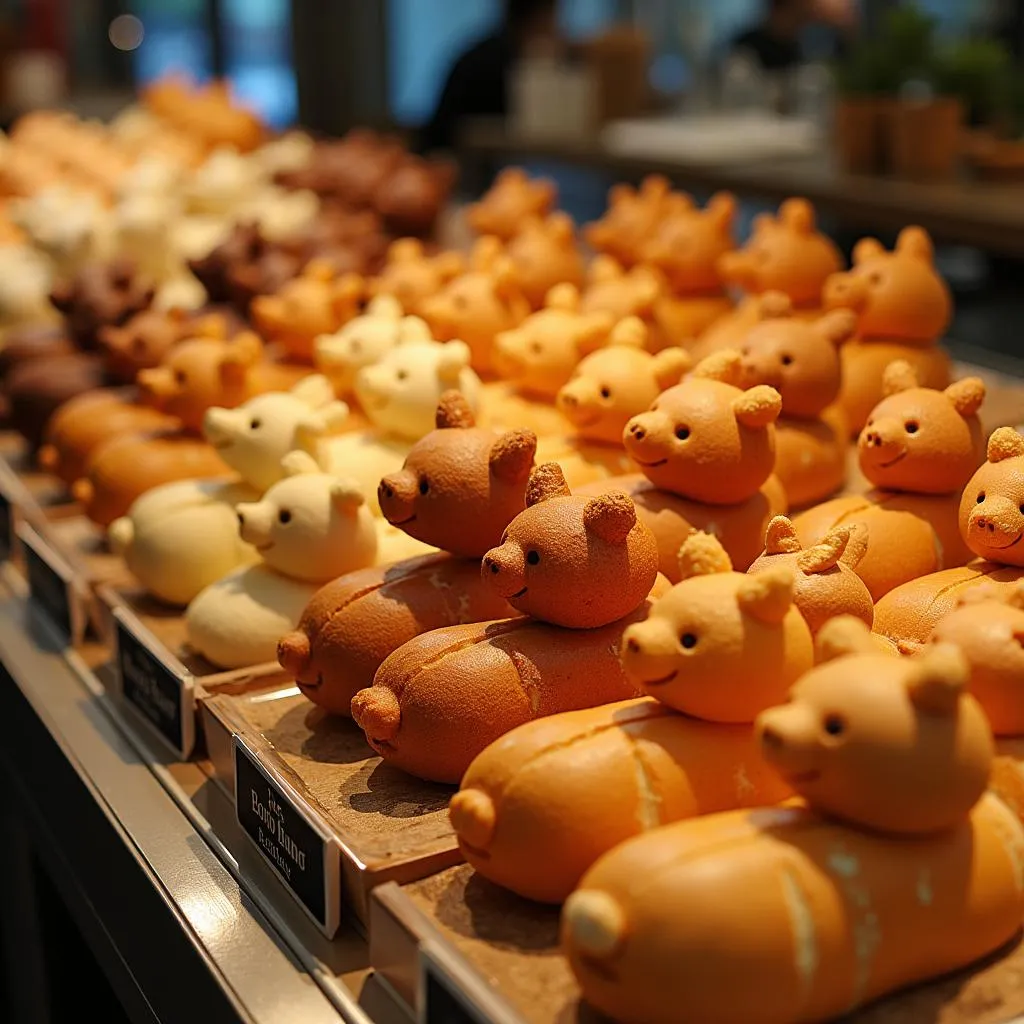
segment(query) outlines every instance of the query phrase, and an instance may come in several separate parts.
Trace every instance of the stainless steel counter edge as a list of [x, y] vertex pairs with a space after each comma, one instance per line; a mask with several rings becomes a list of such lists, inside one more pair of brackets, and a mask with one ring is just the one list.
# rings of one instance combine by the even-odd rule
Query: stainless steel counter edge
[[19, 597], [4, 596], [0, 601], [0, 702], [5, 738], [0, 753], [30, 827], [33, 843], [119, 994], [135, 1018], [162, 1020], [191, 1019], [197, 1012], [205, 1022], [223, 1020], [336, 1022], [340, 1011], [352, 1024], [366, 1024], [368, 1018], [350, 996], [328, 995], [240, 885], [142, 757], [57, 650], [50, 633]]

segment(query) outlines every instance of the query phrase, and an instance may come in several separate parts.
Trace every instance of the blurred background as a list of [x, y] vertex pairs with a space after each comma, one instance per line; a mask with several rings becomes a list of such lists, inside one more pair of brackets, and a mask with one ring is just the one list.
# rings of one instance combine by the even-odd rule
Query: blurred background
[[743, 200], [744, 222], [788, 195], [807, 195], [830, 233], [845, 245], [868, 232], [888, 241], [906, 223], [922, 223], [940, 243], [940, 262], [959, 298], [954, 341], [1008, 357], [1020, 356], [1024, 314], [1018, 281], [1024, 247], [1024, 0], [493, 0], [4, 0], [0, 4], [1, 106], [7, 123], [32, 106], [69, 105], [84, 115], [108, 116], [127, 103], [134, 89], [170, 71], [185, 71], [199, 81], [221, 75], [276, 128], [296, 123], [334, 135], [360, 124], [401, 131], [420, 151], [451, 151], [459, 161], [461, 196], [479, 195], [503, 164], [518, 163], [557, 179], [564, 206], [580, 221], [599, 216], [610, 184], [656, 170], [701, 199], [716, 188], [731, 188]]

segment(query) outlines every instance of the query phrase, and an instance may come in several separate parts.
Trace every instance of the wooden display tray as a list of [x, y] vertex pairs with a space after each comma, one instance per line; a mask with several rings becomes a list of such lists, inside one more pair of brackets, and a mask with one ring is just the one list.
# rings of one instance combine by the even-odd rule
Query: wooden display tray
[[222, 692], [234, 693], [280, 685], [288, 677], [276, 662], [232, 670], [221, 670], [188, 648], [185, 622], [181, 611], [162, 604], [136, 586], [113, 586], [101, 583], [96, 592], [113, 653], [112, 671], [100, 675], [105, 686], [165, 741], [184, 760], [203, 750], [201, 724], [196, 704], [198, 697]]
[[[390, 883], [373, 891], [370, 920], [370, 963], [408, 1008], [418, 1010], [422, 1020], [442, 1019], [441, 1003], [453, 998], [470, 1014], [468, 1019], [499, 1024], [564, 1024], [605, 1019], [580, 1001], [578, 986], [558, 947], [560, 908], [533, 903], [492, 885], [464, 864], [404, 886]], [[979, 965], [888, 997], [842, 1020], [847, 1024], [1010, 1024], [1024, 1012], [1024, 941], [1019, 934], [1011, 945]], [[438, 986], [446, 990], [432, 1007], [428, 990], [437, 995]]]
[[338, 846], [340, 857], [340, 913], [350, 913], [362, 927], [367, 923], [370, 890], [386, 882], [408, 883], [462, 861], [446, 810], [454, 788], [425, 782], [382, 763], [367, 745], [362, 731], [350, 720], [328, 715], [310, 703], [294, 685], [236, 695], [224, 692], [202, 698], [200, 703], [208, 752], [218, 779], [235, 799], [236, 744], [241, 740], [256, 757], [264, 771], [301, 805], [298, 809]]

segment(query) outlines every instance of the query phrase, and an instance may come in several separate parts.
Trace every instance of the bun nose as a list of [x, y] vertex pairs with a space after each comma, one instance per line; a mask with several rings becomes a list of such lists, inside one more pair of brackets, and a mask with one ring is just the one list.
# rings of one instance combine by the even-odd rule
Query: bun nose
[[309, 636], [299, 629], [284, 636], [279, 642], [277, 652], [277, 659], [282, 668], [294, 678], [300, 678], [304, 669], [308, 666], [311, 654]]
[[468, 845], [480, 850], [486, 850], [492, 840], [496, 819], [495, 808], [490, 796], [478, 789], [467, 789], [459, 792], [452, 798], [449, 809], [450, 821], [458, 837]]
[[580, 889], [570, 895], [563, 908], [563, 929], [572, 949], [592, 959], [607, 960], [614, 956], [620, 949], [625, 936], [625, 916], [619, 904], [607, 893], [597, 890]]
[[395, 738], [399, 730], [401, 718], [401, 711], [395, 694], [385, 687], [373, 686], [357, 693], [353, 698], [351, 707], [352, 717], [370, 740], [387, 742]]

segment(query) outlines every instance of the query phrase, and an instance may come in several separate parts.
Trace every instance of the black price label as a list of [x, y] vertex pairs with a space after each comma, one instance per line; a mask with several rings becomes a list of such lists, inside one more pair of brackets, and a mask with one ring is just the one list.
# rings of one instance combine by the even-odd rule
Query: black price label
[[69, 646], [76, 638], [77, 618], [71, 571], [64, 566], [34, 530], [26, 526], [19, 534], [24, 547], [26, 571], [31, 602], [43, 613], [58, 632], [62, 641]]
[[274, 778], [240, 736], [236, 735], [234, 741], [236, 815], [239, 823], [277, 874], [325, 934], [331, 938], [339, 925], [340, 879], [338, 847], [309, 817], [286, 791], [285, 786]]
[[115, 613], [117, 667], [123, 696], [157, 731], [183, 759], [188, 757], [194, 745], [194, 711], [192, 679], [183, 669], [167, 664], [158, 651], [156, 642], [138, 626], [126, 620], [119, 608]]
[[9, 561], [13, 553], [14, 545], [14, 507], [9, 497], [4, 490], [0, 487], [0, 562]]
[[429, 949], [420, 949], [421, 983], [418, 1018], [419, 1024], [489, 1024], [489, 1018], [474, 1006], [473, 1002]]

